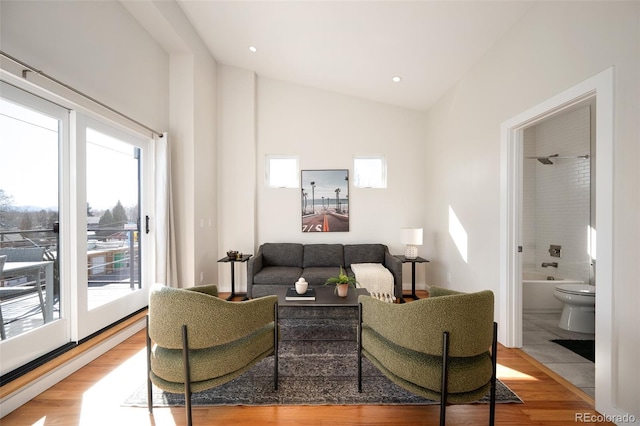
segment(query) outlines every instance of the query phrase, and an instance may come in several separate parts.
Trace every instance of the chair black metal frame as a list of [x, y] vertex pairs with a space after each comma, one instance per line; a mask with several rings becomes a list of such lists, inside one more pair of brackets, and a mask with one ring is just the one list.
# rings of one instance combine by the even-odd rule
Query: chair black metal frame
[[[446, 412], [448, 388], [448, 377], [449, 371], [448, 367], [449, 351], [449, 332], [445, 331], [442, 335], [442, 367], [440, 409], [440, 426], [445, 426], [446, 422]], [[497, 339], [498, 325], [495, 321], [493, 324], [493, 338], [491, 348], [491, 353], [492, 373], [490, 383], [489, 426], [495, 426], [496, 387], [497, 373]], [[358, 391], [362, 393], [362, 304], [360, 304], [359, 309], [358, 332], [357, 336], [358, 354], [357, 353], [358, 361], [357, 375], [358, 381]]]
[[[184, 392], [185, 400], [186, 422], [188, 426], [192, 426], [192, 403], [191, 398], [192, 394], [191, 387], [191, 378], [189, 352], [188, 337], [188, 330], [186, 325], [181, 325], [182, 339], [182, 351], [184, 371]], [[147, 314], [146, 319], [146, 335], [147, 357], [147, 400], [149, 413], [152, 414], [153, 410], [153, 385], [150, 377], [151, 371], [151, 366], [152, 342], [149, 333], [149, 317]], [[278, 343], [279, 339], [278, 328], [278, 304], [276, 301], [274, 309], [274, 320], [275, 324], [274, 329], [274, 390], [278, 391]]]
[[[440, 426], [445, 426], [448, 388], [448, 364], [449, 342], [449, 332], [443, 332], [442, 369], [441, 399], [440, 404]], [[490, 406], [489, 425], [494, 426], [495, 422], [496, 387], [497, 373], [497, 329], [498, 325], [495, 321], [493, 324], [493, 338], [491, 351], [492, 372], [490, 390]]]

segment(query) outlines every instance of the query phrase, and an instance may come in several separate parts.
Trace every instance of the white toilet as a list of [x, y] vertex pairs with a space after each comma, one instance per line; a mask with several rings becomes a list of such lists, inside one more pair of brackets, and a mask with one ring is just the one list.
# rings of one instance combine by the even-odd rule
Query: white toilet
[[591, 334], [595, 333], [595, 286], [587, 284], [559, 284], [555, 286], [554, 297], [563, 303], [564, 306], [559, 324], [559, 327], [566, 330]]

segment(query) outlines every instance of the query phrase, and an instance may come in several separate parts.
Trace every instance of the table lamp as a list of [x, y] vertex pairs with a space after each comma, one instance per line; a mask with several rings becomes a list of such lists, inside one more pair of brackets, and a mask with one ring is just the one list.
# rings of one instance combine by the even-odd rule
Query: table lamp
[[402, 228], [402, 243], [406, 244], [405, 253], [405, 257], [408, 259], [416, 259], [418, 255], [418, 250], [417, 246], [422, 245], [423, 241], [423, 228]]

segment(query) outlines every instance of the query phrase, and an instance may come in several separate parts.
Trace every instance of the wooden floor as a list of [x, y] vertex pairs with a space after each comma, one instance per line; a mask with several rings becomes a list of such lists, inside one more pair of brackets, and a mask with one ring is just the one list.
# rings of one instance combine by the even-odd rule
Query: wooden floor
[[[151, 416], [145, 408], [122, 407], [121, 403], [137, 388], [145, 382], [145, 332], [141, 331], [21, 407], [0, 420], [1, 426], [26, 425], [120, 425], [186, 425], [184, 407], [156, 408]], [[553, 373], [519, 350], [500, 347], [498, 351], [498, 377], [524, 400], [524, 404], [496, 404], [497, 425], [576, 425], [576, 416], [596, 415], [590, 397]], [[340, 425], [438, 425], [439, 406], [279, 406], [257, 407], [193, 407], [194, 425]], [[488, 406], [483, 404], [449, 406], [447, 410], [447, 425], [480, 425], [488, 423]], [[589, 422], [594, 425], [613, 424]]]

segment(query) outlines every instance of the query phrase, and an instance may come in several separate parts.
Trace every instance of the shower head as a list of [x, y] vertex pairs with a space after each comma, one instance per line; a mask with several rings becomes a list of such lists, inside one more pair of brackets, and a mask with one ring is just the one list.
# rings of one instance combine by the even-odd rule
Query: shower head
[[546, 157], [538, 157], [536, 158], [541, 164], [546, 165], [550, 165], [555, 164], [549, 159], [551, 158], [558, 157], [558, 154], [554, 154]]
[[550, 165], [555, 164], [551, 161], [552, 157], [554, 159], [580, 159], [587, 160], [591, 157], [587, 154], [588, 155], [574, 156], [559, 156], [559, 154], [554, 154], [544, 157], [526, 157], [524, 158], [531, 159], [535, 159], [544, 165]]

